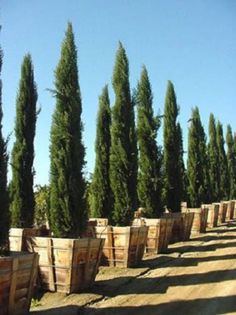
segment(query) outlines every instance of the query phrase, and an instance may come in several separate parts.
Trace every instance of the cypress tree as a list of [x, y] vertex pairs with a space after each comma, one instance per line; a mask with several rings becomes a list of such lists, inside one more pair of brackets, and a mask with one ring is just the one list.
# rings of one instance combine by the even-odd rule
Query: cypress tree
[[179, 186], [181, 199], [183, 201], [187, 201], [188, 197], [187, 196], [187, 185], [188, 187], [187, 175], [183, 157], [184, 151], [183, 146], [183, 142], [182, 129], [179, 122], [177, 124], [177, 135], [178, 143], [177, 147], [179, 148], [179, 160], [178, 160], [180, 164], [179, 166], [180, 174], [180, 188]]
[[204, 130], [201, 121], [198, 107], [195, 107], [192, 111], [191, 124], [189, 129], [188, 140], [188, 156], [187, 167], [188, 181], [189, 185], [188, 190], [190, 206], [193, 207], [199, 207], [203, 203], [209, 203], [209, 175], [208, 170], [209, 166], [206, 148], [206, 138]]
[[218, 170], [220, 175], [219, 180], [220, 178], [219, 184], [220, 182], [219, 189], [219, 200], [228, 200], [229, 196], [229, 182], [228, 163], [224, 146], [225, 142], [223, 133], [223, 129], [222, 125], [218, 120], [216, 128], [217, 139], [218, 155], [219, 159]]
[[71, 23], [69, 23], [62, 46], [60, 59], [55, 72], [55, 94], [56, 104], [51, 129], [50, 142], [50, 158], [51, 162], [50, 169], [50, 218], [52, 225], [52, 231], [56, 237], [77, 237], [82, 235], [86, 225], [87, 216], [85, 202], [85, 182], [83, 173], [85, 150], [82, 140], [82, 127], [81, 114], [82, 110], [80, 90], [78, 78], [77, 57], [77, 50], [75, 45], [74, 36]]
[[[0, 255], [4, 253], [4, 251], [8, 248], [7, 244], [8, 244], [9, 219], [9, 207], [8, 203], [7, 184], [7, 164], [8, 160], [7, 149], [7, 144], [3, 137], [2, 132], [2, 120], [3, 116], [2, 107], [2, 84], [1, 77], [0, 78]], [[1, 75], [3, 54], [1, 48], [0, 49], [0, 75]]]
[[209, 167], [209, 172], [210, 186], [211, 188], [210, 193], [211, 191], [210, 201], [213, 202], [219, 200], [220, 196], [219, 190], [220, 182], [219, 161], [217, 142], [216, 129], [215, 119], [213, 114], [211, 112], [209, 119], [209, 129], [208, 127], [209, 135], [208, 151]]
[[13, 147], [11, 160], [12, 170], [11, 195], [11, 205], [12, 227], [32, 227], [34, 220], [34, 212], [35, 204], [33, 187], [34, 175], [33, 163], [34, 157], [34, 142], [37, 114], [36, 106], [37, 98], [37, 93], [31, 56], [28, 54], [24, 57], [21, 69], [21, 77], [19, 85], [19, 89], [16, 102], [15, 140]]
[[109, 87], [105, 86], [99, 99], [99, 109], [97, 117], [97, 125], [96, 136], [95, 149], [96, 155], [95, 168], [91, 185], [90, 190], [91, 209], [93, 217], [105, 217], [110, 218], [112, 205], [111, 202], [111, 192], [109, 176], [109, 163], [110, 153], [111, 139], [110, 134], [111, 116], [109, 96], [108, 92], [108, 88]]
[[133, 212], [137, 206], [137, 145], [135, 129], [134, 114], [134, 105], [131, 98], [129, 80], [129, 70], [128, 61], [125, 50], [120, 42], [117, 52], [113, 75], [113, 86], [115, 94], [115, 103], [112, 110], [111, 141], [110, 162], [110, 179], [114, 202], [112, 217], [113, 223], [117, 225], [129, 225], [130, 221], [133, 216]]
[[145, 207], [146, 211], [145, 214], [149, 217], [159, 217], [161, 213], [161, 199], [160, 201], [161, 193], [160, 166], [160, 154], [156, 143], [157, 133], [160, 126], [160, 121], [154, 116], [152, 104], [153, 97], [152, 94], [151, 87], [147, 71], [145, 67], [143, 67], [140, 80], [137, 89], [137, 109], [138, 113], [137, 132], [137, 136], [139, 152], [139, 160], [138, 167], [139, 165], [138, 180], [138, 194], [140, 206]]
[[227, 159], [228, 163], [229, 179], [230, 186], [229, 189], [229, 198], [231, 199], [235, 199], [236, 197], [236, 153], [235, 149], [233, 136], [232, 131], [232, 129], [230, 125], [228, 125], [227, 128], [226, 140], [227, 146]]
[[181, 194], [182, 180], [181, 175], [180, 160], [180, 154], [179, 137], [177, 127], [177, 123], [178, 109], [174, 87], [171, 81], [168, 81], [167, 90], [165, 99], [164, 116], [164, 154], [163, 158], [164, 176], [164, 189], [163, 193], [165, 202], [168, 209], [170, 209], [174, 212], [180, 212]]

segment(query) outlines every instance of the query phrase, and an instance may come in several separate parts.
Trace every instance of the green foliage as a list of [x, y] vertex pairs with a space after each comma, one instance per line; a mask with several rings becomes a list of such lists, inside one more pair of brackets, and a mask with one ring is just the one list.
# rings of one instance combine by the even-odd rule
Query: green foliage
[[34, 211], [35, 205], [33, 188], [34, 174], [33, 164], [34, 156], [34, 142], [37, 113], [36, 107], [37, 97], [37, 93], [31, 56], [28, 54], [24, 57], [21, 69], [21, 77], [19, 85], [19, 89], [16, 102], [15, 140], [13, 147], [11, 160], [12, 170], [11, 195], [11, 218], [13, 227], [32, 227], [34, 219]]
[[198, 107], [195, 107], [192, 111], [191, 124], [189, 129], [188, 140], [188, 154], [187, 169], [188, 179], [189, 185], [188, 190], [190, 205], [192, 207], [199, 207], [203, 203], [209, 203], [209, 191], [210, 187], [209, 182], [209, 172], [208, 174], [209, 164], [207, 155], [206, 144], [206, 138], [203, 126], [202, 125], [199, 112]]
[[216, 127], [214, 115], [210, 113], [209, 124], [209, 137], [208, 150], [209, 168], [210, 190], [211, 195], [210, 198], [210, 202], [215, 202], [220, 200], [220, 177], [221, 175], [219, 171], [219, 153], [217, 143]]
[[145, 208], [146, 212], [144, 213], [149, 217], [160, 217], [161, 213], [161, 194], [160, 153], [156, 141], [158, 130], [160, 126], [160, 122], [158, 118], [154, 117], [152, 102], [153, 97], [152, 94], [151, 87], [147, 71], [145, 67], [143, 67], [140, 80], [137, 89], [137, 107], [138, 113], [137, 134], [139, 153], [138, 170], [138, 194], [140, 206]]
[[230, 187], [229, 186], [230, 181], [229, 180], [228, 163], [224, 147], [225, 143], [222, 124], [218, 121], [217, 123], [216, 130], [217, 141], [218, 155], [219, 162], [218, 166], [218, 170], [220, 175], [219, 180], [220, 178], [219, 187], [219, 200], [228, 200], [229, 196]]
[[228, 163], [229, 179], [228, 179], [230, 184], [229, 191], [229, 198], [232, 199], [236, 199], [236, 152], [234, 142], [234, 140], [231, 127], [229, 124], [227, 127], [226, 141], [227, 145], [227, 159]]
[[[2, 119], [3, 115], [2, 108], [2, 82], [0, 78], [0, 254], [2, 254], [8, 247], [8, 242], [9, 220], [9, 206], [8, 202], [7, 183], [7, 164], [8, 160], [7, 149], [7, 144], [5, 140], [3, 139], [2, 130]], [[1, 75], [3, 53], [0, 47], [0, 73]]]
[[164, 186], [163, 193], [164, 201], [168, 209], [170, 209], [174, 212], [180, 212], [180, 207], [183, 183], [181, 164], [180, 158], [181, 154], [180, 138], [179, 131], [177, 125], [178, 108], [176, 100], [176, 96], [172, 82], [168, 81], [167, 90], [165, 99], [164, 118], [164, 155], [163, 159], [164, 175]]
[[112, 191], [114, 199], [114, 205], [112, 215], [113, 223], [119, 225], [128, 225], [133, 215], [133, 211], [136, 210], [137, 204], [137, 148], [134, 117], [134, 105], [131, 99], [129, 81], [129, 71], [128, 60], [124, 48], [120, 42], [116, 57], [113, 75], [113, 86], [115, 94], [115, 103], [112, 112], [111, 139], [110, 162], [110, 179]]
[[83, 173], [85, 150], [82, 140], [82, 132], [83, 128], [81, 118], [82, 107], [79, 83], [78, 79], [77, 56], [77, 52], [74, 40], [74, 36], [71, 23], [69, 23], [62, 46], [60, 59], [55, 72], [55, 89], [56, 107], [53, 116], [50, 139], [50, 158], [51, 162], [50, 169], [50, 209], [51, 227], [53, 232], [56, 237], [77, 237], [82, 235], [86, 227], [87, 213], [85, 203], [85, 182]]
[[50, 222], [49, 214], [50, 208], [50, 190], [49, 186], [46, 185], [42, 186], [38, 185], [36, 186], [35, 197], [35, 222], [38, 227], [45, 226]]
[[110, 218], [111, 216], [112, 205], [111, 198], [111, 191], [109, 175], [109, 163], [111, 140], [110, 132], [111, 118], [110, 103], [109, 99], [108, 88], [109, 87], [105, 86], [99, 99], [99, 109], [97, 119], [96, 141], [95, 145], [96, 159], [95, 164], [95, 168], [91, 185], [90, 190], [90, 203], [92, 215], [94, 217], [103, 217]]
[[184, 152], [183, 145], [183, 141], [182, 130], [180, 124], [181, 123], [177, 123], [177, 139], [178, 143], [177, 144], [177, 148], [179, 148], [179, 160], [178, 158], [179, 164], [180, 176], [179, 187], [181, 199], [181, 201], [187, 201], [188, 199], [187, 189], [188, 185], [187, 173], [186, 170], [183, 157]]

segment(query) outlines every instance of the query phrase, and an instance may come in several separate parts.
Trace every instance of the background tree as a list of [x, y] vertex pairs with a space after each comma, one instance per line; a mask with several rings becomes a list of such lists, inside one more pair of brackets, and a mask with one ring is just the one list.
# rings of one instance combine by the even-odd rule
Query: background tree
[[227, 146], [227, 157], [228, 165], [229, 177], [228, 179], [230, 184], [229, 191], [229, 198], [231, 199], [235, 199], [236, 197], [236, 153], [235, 149], [233, 136], [232, 131], [232, 129], [230, 125], [228, 125], [227, 128], [226, 140]]
[[129, 70], [128, 61], [125, 50], [121, 43], [119, 43], [119, 47], [117, 51], [115, 64], [113, 74], [113, 86], [115, 94], [115, 103], [112, 112], [111, 139], [110, 164], [110, 179], [112, 191], [114, 199], [114, 206], [112, 216], [113, 223], [120, 225], [128, 225], [133, 216], [133, 212], [137, 206], [137, 147], [134, 117], [134, 105], [131, 99], [129, 80]]
[[11, 195], [11, 205], [12, 227], [31, 227], [34, 222], [34, 210], [35, 206], [33, 186], [34, 178], [33, 159], [34, 161], [34, 142], [37, 114], [36, 106], [37, 100], [37, 93], [31, 56], [28, 54], [24, 57], [21, 69], [21, 77], [19, 85], [19, 89], [16, 102], [15, 140], [13, 147], [11, 160], [12, 170]]
[[206, 145], [206, 138], [204, 130], [201, 121], [198, 107], [195, 107], [192, 111], [191, 124], [189, 129], [188, 140], [188, 159], [187, 164], [188, 184], [189, 182], [188, 190], [190, 206], [193, 207], [200, 207], [201, 203], [209, 203], [209, 175], [208, 171], [209, 165], [207, 156]]
[[99, 109], [97, 119], [97, 125], [96, 136], [95, 149], [96, 155], [95, 168], [90, 189], [90, 201], [92, 216], [97, 217], [103, 217], [110, 218], [111, 214], [112, 205], [111, 200], [111, 190], [109, 176], [109, 164], [111, 140], [110, 131], [111, 119], [110, 104], [108, 91], [108, 87], [105, 86], [99, 99]]
[[46, 185], [42, 186], [38, 185], [36, 186], [35, 197], [35, 221], [36, 225], [40, 227], [43, 226], [50, 226], [50, 219], [49, 215], [50, 207], [50, 187]]
[[[2, 81], [0, 76], [0, 255], [8, 248], [8, 242], [9, 220], [9, 206], [8, 202], [7, 183], [7, 164], [8, 160], [7, 149], [7, 144], [3, 137], [2, 132], [2, 119], [3, 115], [2, 108]], [[0, 75], [1, 75], [2, 66], [2, 62], [3, 54], [0, 46]]]
[[51, 162], [50, 169], [50, 209], [51, 227], [53, 232], [56, 237], [77, 237], [82, 235], [86, 225], [87, 215], [84, 196], [85, 190], [85, 182], [83, 173], [85, 149], [82, 140], [82, 128], [81, 115], [82, 109], [79, 82], [78, 79], [77, 56], [77, 52], [74, 40], [74, 36], [71, 23], [69, 23], [62, 46], [60, 59], [55, 72], [55, 89], [56, 107], [53, 116], [50, 141], [50, 158]]
[[174, 212], [179, 212], [180, 210], [182, 182], [180, 162], [180, 144], [177, 126], [178, 109], [174, 87], [171, 81], [168, 81], [167, 90], [165, 99], [164, 116], [164, 154], [163, 158], [164, 176], [164, 189], [163, 194], [165, 203], [168, 209], [170, 209]]
[[225, 143], [222, 124], [218, 121], [217, 123], [216, 130], [217, 141], [218, 155], [219, 159], [218, 170], [220, 175], [219, 180], [219, 196], [218, 200], [228, 200], [230, 187], [229, 186], [229, 180], [228, 163], [224, 147]]
[[179, 122], [177, 124], [177, 135], [178, 143], [177, 147], [179, 148], [179, 159], [180, 179], [180, 183], [179, 181], [180, 187], [179, 186], [180, 191], [181, 201], [188, 201], [187, 189], [188, 185], [187, 173], [186, 170], [183, 157], [184, 151], [183, 146], [183, 142], [182, 129]]
[[137, 109], [138, 113], [137, 130], [137, 137], [139, 150], [138, 192], [139, 202], [140, 206], [145, 207], [145, 215], [149, 217], [159, 217], [161, 213], [161, 193], [160, 154], [156, 143], [157, 133], [160, 126], [160, 120], [154, 116], [152, 104], [153, 99], [150, 82], [146, 68], [143, 67], [140, 80], [137, 89]]
[[210, 183], [211, 191], [210, 189], [211, 194], [210, 199], [211, 202], [218, 201], [220, 193], [219, 194], [220, 186], [220, 177], [221, 175], [219, 171], [219, 159], [217, 142], [216, 127], [214, 115], [211, 112], [209, 119], [209, 125], [208, 129], [209, 135], [208, 152], [209, 166], [209, 175]]

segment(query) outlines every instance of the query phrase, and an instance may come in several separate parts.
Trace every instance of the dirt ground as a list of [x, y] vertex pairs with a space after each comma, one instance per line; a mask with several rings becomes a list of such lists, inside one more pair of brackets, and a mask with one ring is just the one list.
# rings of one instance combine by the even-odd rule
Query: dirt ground
[[208, 230], [207, 233], [194, 237], [190, 242], [178, 243], [169, 246], [168, 254], [150, 256], [145, 258], [139, 268], [128, 269], [114, 268], [105, 268], [101, 267], [96, 279], [96, 283], [89, 293], [72, 294], [68, 296], [57, 293], [45, 293], [39, 301], [33, 301], [30, 314], [39, 315], [93, 315], [125, 315], [129, 314], [140, 315], [173, 315], [187, 315], [202, 314], [206, 315], [221, 314], [236, 314], [236, 221], [232, 221], [216, 228]]

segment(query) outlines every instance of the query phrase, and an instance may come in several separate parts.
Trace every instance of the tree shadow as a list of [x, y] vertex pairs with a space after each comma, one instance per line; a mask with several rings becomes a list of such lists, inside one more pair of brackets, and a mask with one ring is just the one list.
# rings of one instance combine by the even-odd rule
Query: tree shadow
[[163, 303], [156, 305], [150, 305], [115, 307], [99, 308], [99, 309], [91, 307], [81, 308], [78, 313], [80, 315], [90, 315], [94, 314], [101, 315], [155, 315], [159, 314], [164, 315], [168, 315], [173, 314], [178, 315], [189, 314], [194, 315], [205, 314], [210, 315], [221, 314], [225, 314], [232, 313], [236, 311], [236, 295], [233, 296], [206, 298], [190, 300], [186, 301], [180, 300], [172, 302]]
[[37, 315], [76, 315], [80, 314], [80, 310], [78, 306], [74, 305], [67, 305], [69, 306], [65, 306], [53, 308], [45, 310], [33, 311], [33, 310], [28, 314]]
[[[105, 296], [110, 297], [114, 297], [118, 295], [135, 294], [164, 294], [169, 287], [177, 287], [190, 286], [202, 284], [218, 283], [219, 282], [231, 280], [236, 280], [236, 270], [219, 270], [198, 274], [186, 274], [155, 277], [136, 278], [134, 277], [123, 277], [115, 278], [111, 280], [104, 280], [97, 281], [91, 291], [96, 294], [101, 293]], [[122, 286], [119, 286], [121, 282], [122, 280]], [[112, 285], [111, 287], [111, 282], [112, 280]]]
[[205, 262], [209, 262], [227, 260], [235, 259], [236, 261], [236, 254], [230, 254], [226, 255], [218, 256], [194, 257], [179, 257], [177, 258], [163, 255], [149, 259], [143, 260], [140, 266], [140, 267], [154, 269], [160, 268], [179, 267], [185, 267], [196, 266], [200, 263]]
[[223, 235], [219, 236], [211, 235], [205, 235], [207, 236], [202, 236], [195, 238], [189, 241], [202, 241], [207, 242], [217, 240], [235, 240], [235, 236], [231, 235]]
[[188, 252], [201, 252], [214, 251], [218, 249], [222, 249], [227, 248], [234, 247], [236, 246], [236, 242], [231, 242], [229, 243], [223, 243], [204, 245], [187, 245], [176, 247], [171, 248], [167, 251], [170, 252], [177, 252], [181, 254]]

